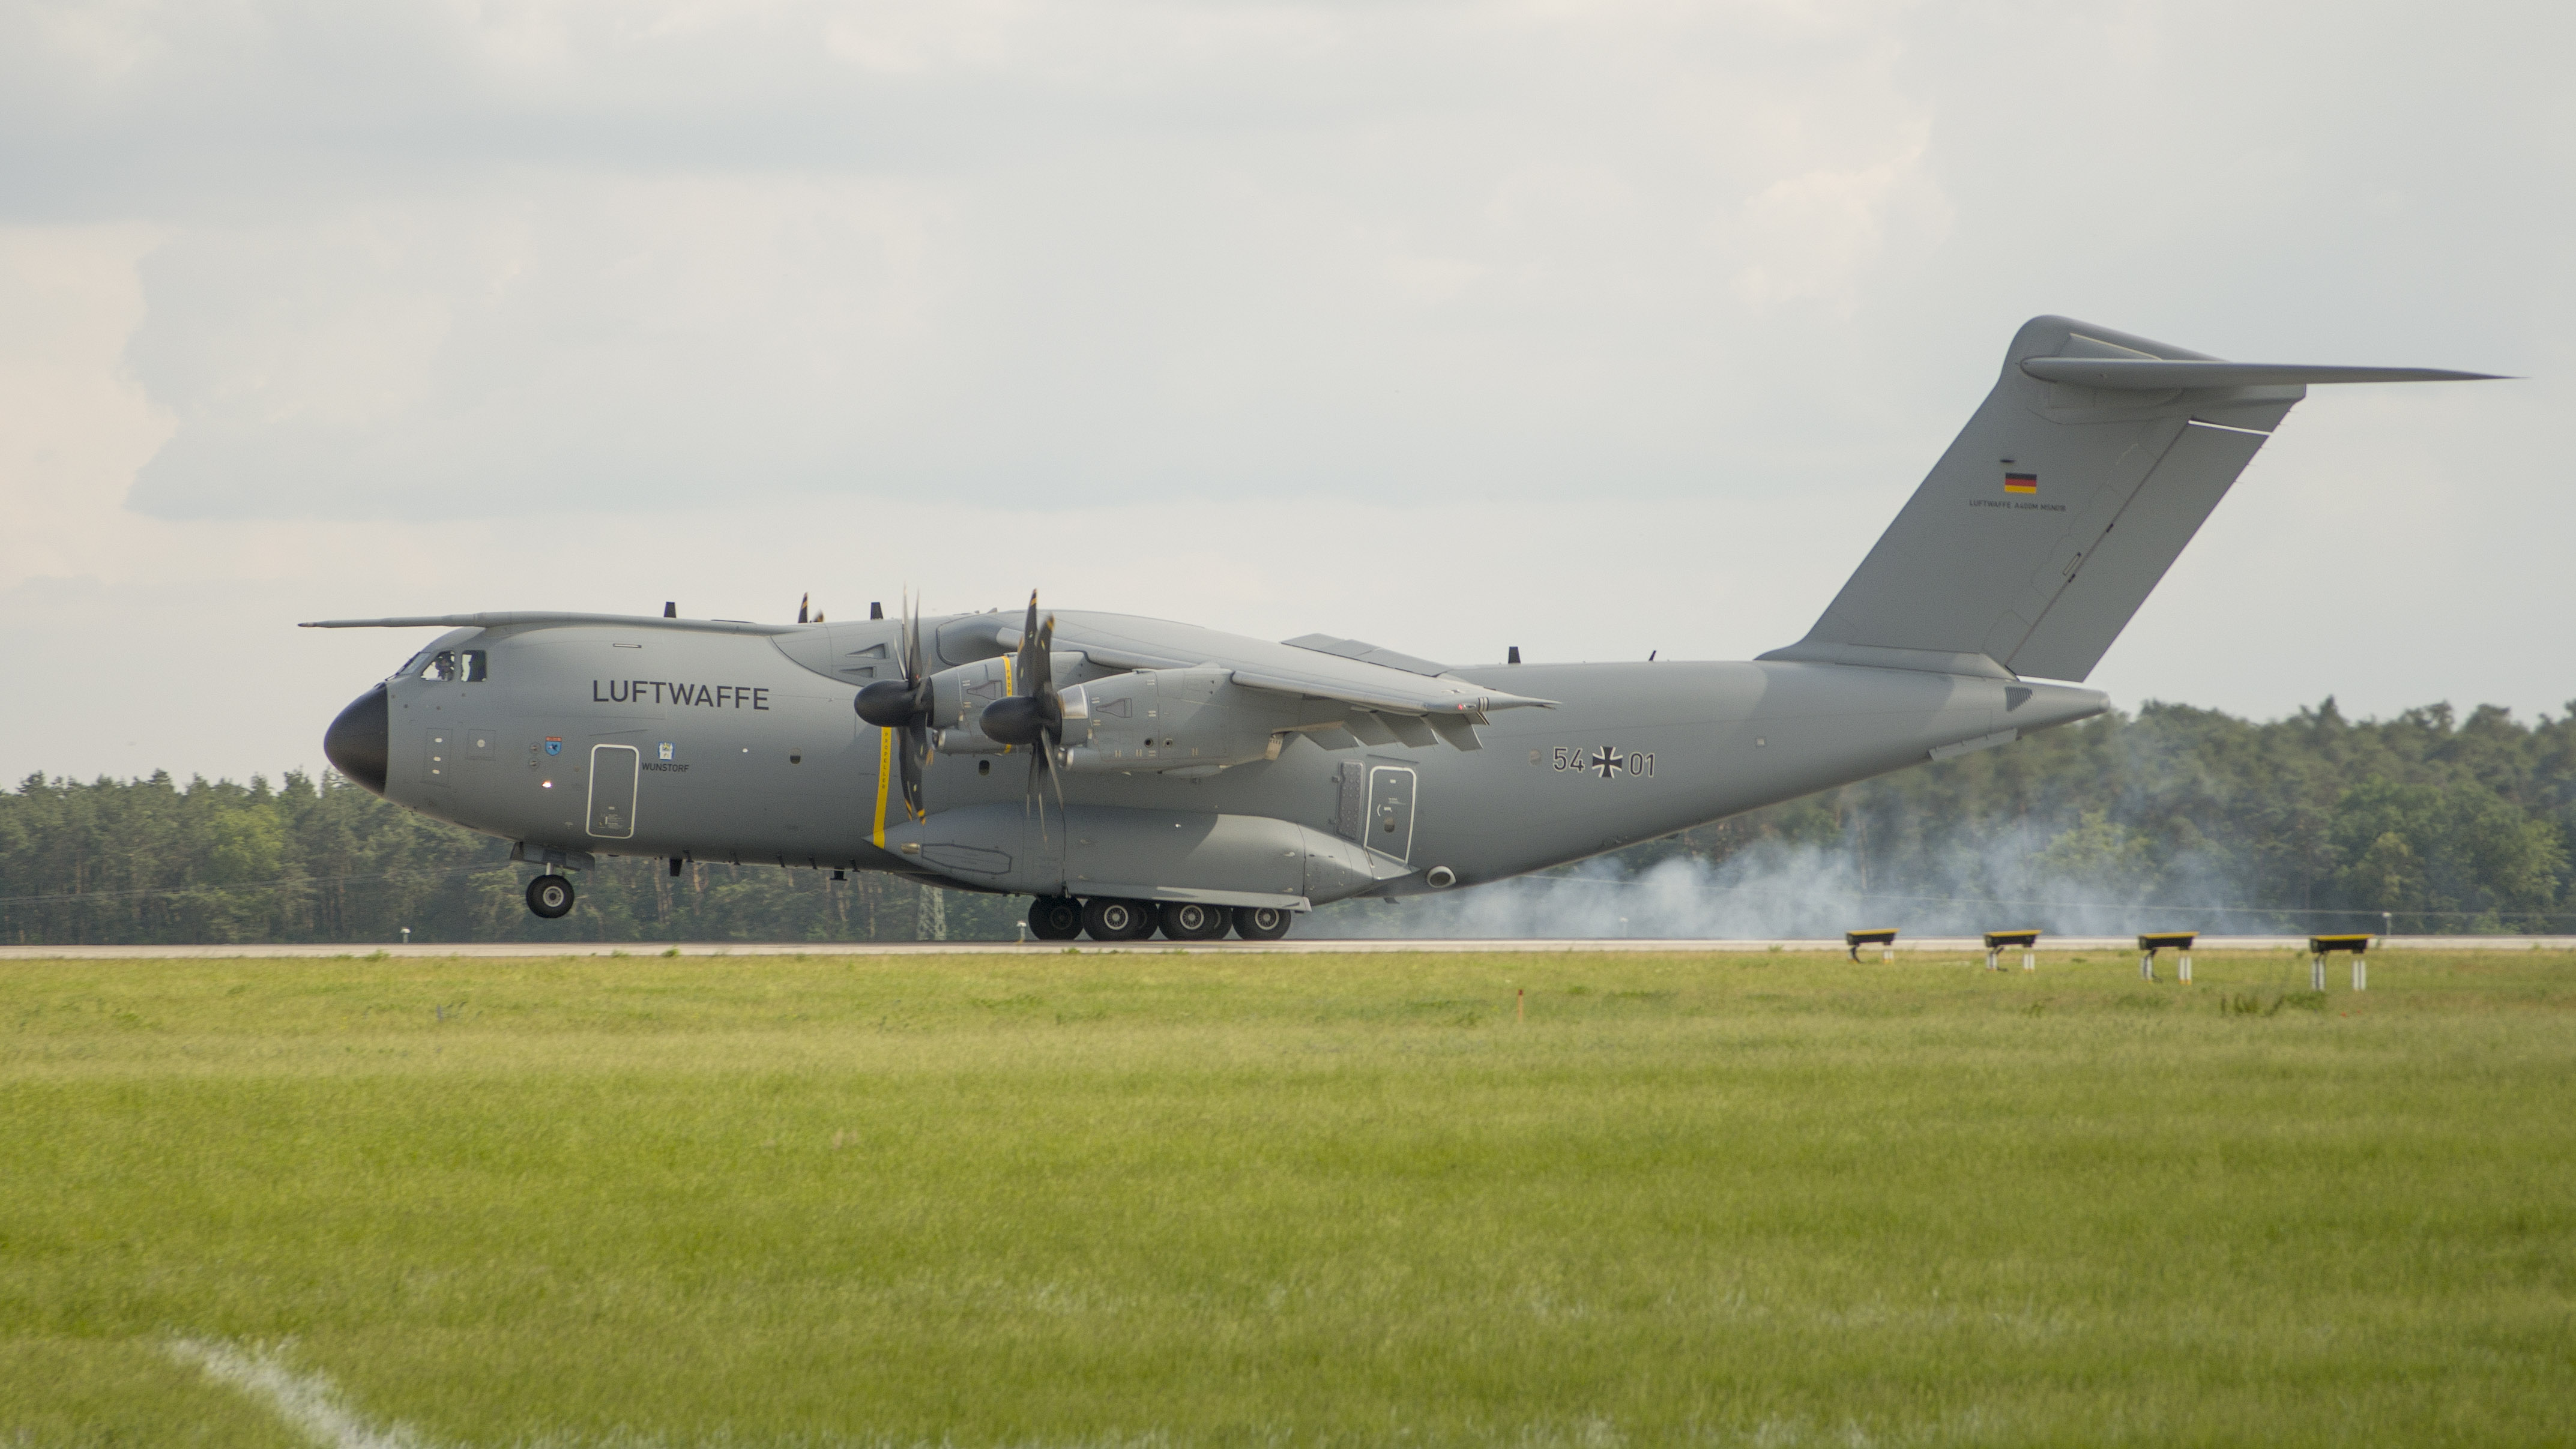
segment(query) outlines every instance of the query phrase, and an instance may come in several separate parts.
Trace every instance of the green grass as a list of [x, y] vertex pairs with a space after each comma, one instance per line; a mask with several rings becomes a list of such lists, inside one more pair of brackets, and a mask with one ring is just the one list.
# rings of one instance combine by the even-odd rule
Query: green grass
[[1856, 965], [1816, 955], [1110, 956], [1034, 952], [1026, 957], [14, 963], [0, 982], [0, 1445], [303, 1443], [262, 1402], [175, 1360], [178, 1340], [265, 1347], [426, 1444], [1543, 1445], [1730, 1443], [2566, 1443], [2576, 1412], [2576, 956], [2527, 952], [2374, 956], [2370, 993], [2307, 996], [2304, 957], [2202, 955], [2195, 987], [2144, 984], [2127, 958], [1986, 974], [1965, 958]]

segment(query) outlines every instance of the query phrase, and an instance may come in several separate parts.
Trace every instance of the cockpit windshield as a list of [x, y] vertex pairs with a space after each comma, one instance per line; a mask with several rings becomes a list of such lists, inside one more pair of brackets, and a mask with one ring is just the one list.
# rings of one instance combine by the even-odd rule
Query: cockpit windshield
[[397, 672], [397, 678], [417, 677], [431, 682], [458, 683], [482, 682], [488, 678], [488, 653], [483, 650], [424, 649]]

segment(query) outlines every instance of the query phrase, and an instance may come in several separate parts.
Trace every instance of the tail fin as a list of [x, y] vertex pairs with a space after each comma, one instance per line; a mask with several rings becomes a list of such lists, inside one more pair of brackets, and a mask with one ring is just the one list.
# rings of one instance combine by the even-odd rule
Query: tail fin
[[1805, 639], [1761, 657], [2082, 681], [2273, 430], [2312, 383], [2472, 379], [2487, 375], [2418, 369], [2315, 367], [2233, 363], [2055, 315], [2026, 322], [2014, 339], [1997, 385]]

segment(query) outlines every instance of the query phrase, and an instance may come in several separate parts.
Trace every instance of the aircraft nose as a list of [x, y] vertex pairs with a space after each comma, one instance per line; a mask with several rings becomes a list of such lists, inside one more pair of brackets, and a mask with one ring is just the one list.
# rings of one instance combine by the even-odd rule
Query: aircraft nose
[[329, 727], [323, 740], [326, 758], [343, 776], [381, 797], [385, 792], [389, 752], [389, 707], [386, 688], [381, 682], [342, 710]]

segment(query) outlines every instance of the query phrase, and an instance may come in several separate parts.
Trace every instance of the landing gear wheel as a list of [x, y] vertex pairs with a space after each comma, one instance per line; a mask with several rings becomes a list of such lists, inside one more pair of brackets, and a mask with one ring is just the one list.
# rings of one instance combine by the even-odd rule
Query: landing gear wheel
[[1293, 920], [1293, 913], [1283, 908], [1245, 906], [1232, 909], [1232, 922], [1234, 930], [1242, 939], [1267, 941], [1280, 939], [1287, 935]]
[[539, 918], [556, 919], [564, 916], [572, 909], [575, 898], [574, 886], [566, 877], [547, 873], [532, 880], [525, 891], [528, 908]]
[[1041, 897], [1034, 899], [1028, 915], [1029, 928], [1033, 939], [1053, 941], [1076, 939], [1084, 930], [1084, 912], [1080, 902], [1070, 897]]
[[1177, 941], [1207, 940], [1222, 937], [1232, 924], [1230, 911], [1225, 907], [1192, 902], [1164, 902], [1158, 908], [1160, 927], [1165, 937]]
[[1093, 940], [1106, 942], [1142, 939], [1151, 935], [1157, 924], [1152, 908], [1147, 904], [1128, 900], [1095, 897], [1085, 904], [1082, 913], [1084, 930]]

